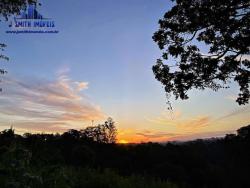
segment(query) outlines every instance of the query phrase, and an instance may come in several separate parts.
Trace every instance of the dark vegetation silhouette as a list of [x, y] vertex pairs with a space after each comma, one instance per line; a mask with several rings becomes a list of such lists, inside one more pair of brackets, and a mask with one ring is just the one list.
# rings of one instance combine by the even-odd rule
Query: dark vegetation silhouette
[[[153, 39], [162, 51], [162, 56], [153, 67], [153, 71], [157, 80], [161, 82], [165, 88], [168, 99], [168, 101], [172, 93], [178, 99], [188, 99], [187, 92], [193, 88], [202, 90], [209, 88], [216, 91], [221, 88], [228, 88], [231, 81], [238, 83], [240, 89], [238, 97], [236, 101], [240, 106], [248, 103], [250, 96], [249, 88], [250, 78], [250, 58], [245, 56], [250, 54], [250, 0], [244, 0], [174, 0], [175, 4], [164, 16], [159, 22], [159, 30], [154, 34]], [[165, 65], [164, 61], [168, 62]]]
[[[184, 187], [210, 188], [250, 187], [249, 175], [250, 163], [250, 125], [240, 128], [236, 134], [231, 134], [227, 135], [223, 138], [217, 138], [184, 142], [169, 142], [164, 144], [154, 143], [128, 144], [118, 144], [114, 143], [114, 137], [116, 130], [114, 124], [107, 126], [107, 120], [104, 124], [82, 130], [70, 130], [62, 134], [33, 134], [27, 133], [22, 136], [15, 134], [13, 129], [5, 130], [0, 133], [0, 184], [2, 188], [13, 187], [31, 187], [62, 188], [66, 187], [78, 188], [82, 187], [109, 188], [118, 188], [122, 187], [127, 188], [153, 188]], [[105, 130], [100, 133], [98, 126]], [[112, 131], [108, 130], [112, 126]], [[110, 118], [109, 122], [113, 122]], [[111, 140], [107, 139], [111, 136]]]
[[20, 14], [21, 11], [26, 9], [28, 4], [37, 3], [37, 0], [0, 0], [0, 16], [0, 20], [2, 20], [1, 18], [4, 18], [6, 22], [7, 21], [9, 17], [16, 14]]
[[28, 188], [79, 188], [83, 187], [94, 188], [107, 188], [111, 187], [120, 188], [175, 188], [175, 185], [167, 181], [163, 181], [159, 178], [146, 178], [143, 176], [126, 169], [126, 165], [132, 166], [127, 162], [123, 164], [122, 160], [128, 157], [122, 153], [127, 153], [126, 149], [119, 145], [115, 144], [117, 131], [113, 120], [110, 117], [106, 122], [97, 126], [88, 127], [80, 131], [72, 129], [62, 134], [34, 134], [26, 133], [22, 136], [15, 134], [12, 128], [0, 132], [0, 182], [1, 188]]

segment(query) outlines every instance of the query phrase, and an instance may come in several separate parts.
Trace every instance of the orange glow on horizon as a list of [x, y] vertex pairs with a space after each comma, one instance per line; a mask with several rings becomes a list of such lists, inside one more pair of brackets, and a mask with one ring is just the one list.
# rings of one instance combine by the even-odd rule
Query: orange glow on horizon
[[121, 144], [126, 144], [130, 143], [126, 140], [122, 139], [123, 140], [119, 140], [118, 143]]

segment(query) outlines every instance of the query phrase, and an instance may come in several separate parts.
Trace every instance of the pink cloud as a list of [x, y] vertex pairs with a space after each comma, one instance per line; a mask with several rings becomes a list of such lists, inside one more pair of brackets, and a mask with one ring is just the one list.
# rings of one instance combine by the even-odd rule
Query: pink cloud
[[[24, 128], [26, 122], [27, 128], [32, 127], [34, 130], [36, 125], [38, 130], [43, 129], [52, 130], [62, 130], [61, 124], [65, 128], [72, 128], [77, 124], [83, 124], [92, 120], [101, 120], [106, 117], [99, 106], [94, 103], [80, 91], [86, 90], [88, 87], [88, 82], [80, 82], [71, 80], [68, 76], [61, 73], [56, 80], [46, 80], [37, 78], [27, 79], [20, 79], [5, 77], [3, 87], [6, 88], [2, 93], [0, 97], [1, 104], [0, 109], [0, 115], [13, 122], [14, 121], [16, 127]], [[30, 121], [34, 122], [33, 127]]]

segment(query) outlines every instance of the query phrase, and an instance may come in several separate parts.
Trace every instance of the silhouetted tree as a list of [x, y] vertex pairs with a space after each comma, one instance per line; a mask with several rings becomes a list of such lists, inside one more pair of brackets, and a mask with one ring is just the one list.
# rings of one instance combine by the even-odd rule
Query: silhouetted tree
[[101, 140], [101, 134], [100, 127], [96, 126], [90, 126], [92, 127], [88, 127], [81, 131], [82, 133], [83, 138], [87, 139], [88, 140], [97, 142], [101, 142], [102, 138]]
[[246, 139], [250, 139], [250, 125], [247, 125], [249, 126], [241, 127], [241, 128], [237, 130], [237, 133], [240, 138]]
[[104, 125], [102, 125], [103, 132], [105, 132], [105, 137], [106, 137], [105, 139], [106, 143], [115, 143], [116, 141], [117, 134], [117, 130], [115, 126], [115, 123], [112, 118], [108, 118], [106, 122], [105, 121]]
[[80, 131], [74, 130], [75, 129], [71, 129], [67, 131], [68, 132], [63, 133], [62, 137], [69, 138], [77, 140], [79, 139], [81, 135]]
[[10, 129], [4, 130], [1, 132], [0, 133], [0, 145], [7, 145], [11, 144], [14, 140], [15, 136], [14, 129], [11, 127]]
[[0, 0], [0, 22], [2, 17], [6, 20], [8, 20], [9, 17], [16, 14], [19, 14], [21, 11], [22, 10], [26, 9], [27, 5], [33, 3], [37, 3], [37, 0]]
[[104, 124], [101, 124], [97, 126], [87, 127], [86, 129], [82, 130], [82, 134], [85, 138], [96, 142], [103, 143], [114, 143], [116, 142], [117, 130], [115, 126], [115, 123], [112, 118], [108, 118], [107, 121], [106, 120]]
[[[153, 39], [158, 45], [163, 52], [162, 56], [153, 67], [153, 71], [157, 80], [163, 84], [168, 97], [172, 94], [177, 98], [188, 99], [187, 92], [193, 88], [200, 89], [210, 88], [216, 91], [221, 88], [229, 88], [228, 84], [232, 79], [239, 84], [240, 90], [237, 101], [239, 105], [248, 103], [250, 96], [249, 88], [250, 76], [250, 62], [249, 58], [250, 50], [250, 0], [245, 0], [174, 0], [175, 4], [170, 11], [166, 12], [163, 19], [159, 20], [160, 29], [154, 34]], [[175, 60], [174, 64], [169, 63], [173, 60]], [[168, 64], [163, 64], [166, 59]]]

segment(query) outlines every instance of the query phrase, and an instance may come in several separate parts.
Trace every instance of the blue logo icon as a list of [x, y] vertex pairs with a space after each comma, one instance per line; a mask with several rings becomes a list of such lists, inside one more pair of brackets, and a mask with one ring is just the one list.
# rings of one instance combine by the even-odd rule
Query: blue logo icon
[[27, 10], [23, 11], [18, 17], [14, 17], [13, 21], [11, 22], [9, 26], [12, 29], [8, 31], [5, 32], [8, 33], [12, 33], [16, 34], [23, 33], [58, 33], [59, 31], [55, 29], [56, 25], [55, 26], [55, 21], [49, 18], [42, 17], [44, 16], [38, 12], [37, 9], [36, 4], [29, 4]]
[[36, 5], [34, 4], [30, 4], [27, 10], [27, 14], [24, 10], [21, 14], [20, 20], [21, 19], [43, 19], [43, 16], [41, 14], [40, 15], [36, 9]]

